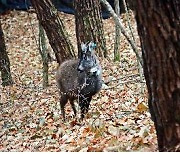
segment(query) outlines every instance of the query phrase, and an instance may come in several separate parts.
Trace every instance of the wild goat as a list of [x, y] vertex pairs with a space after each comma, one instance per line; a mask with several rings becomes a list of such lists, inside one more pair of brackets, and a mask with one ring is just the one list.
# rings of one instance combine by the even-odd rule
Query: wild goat
[[96, 44], [92, 42], [84, 44], [83, 42], [81, 45], [81, 50], [80, 57], [79, 59], [69, 60], [66, 61], [61, 64], [57, 71], [56, 77], [58, 88], [60, 89], [60, 93], [61, 97], [60, 100], [61, 112], [63, 116], [64, 121], [65, 119], [65, 113], [64, 108], [69, 99], [69, 101], [71, 105], [75, 115], [76, 117], [76, 109], [74, 104], [74, 100], [77, 99], [80, 107], [81, 113], [81, 119], [83, 119], [85, 114], [88, 112], [89, 107], [92, 96], [99, 92], [102, 86], [102, 76], [101, 78], [102, 71], [101, 67], [97, 58], [95, 55], [95, 50]]

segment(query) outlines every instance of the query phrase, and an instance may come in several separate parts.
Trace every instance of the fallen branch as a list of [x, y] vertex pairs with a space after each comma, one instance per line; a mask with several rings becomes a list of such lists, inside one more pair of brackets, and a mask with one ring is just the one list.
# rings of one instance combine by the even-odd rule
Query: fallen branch
[[140, 75], [138, 74], [127, 74], [126, 76], [115, 79], [111, 79], [111, 80], [104, 81], [104, 84], [108, 85], [109, 83], [121, 80], [125, 78], [134, 77], [136, 77]]
[[122, 82], [120, 82], [114, 86], [103, 89], [106, 90], [113, 89], [119, 86], [119, 85], [123, 85], [124, 84], [136, 82], [136, 83], [140, 82], [138, 83], [146, 84], [146, 82], [144, 81], [138, 80], [140, 79], [136, 79], [134, 80], [130, 80]]

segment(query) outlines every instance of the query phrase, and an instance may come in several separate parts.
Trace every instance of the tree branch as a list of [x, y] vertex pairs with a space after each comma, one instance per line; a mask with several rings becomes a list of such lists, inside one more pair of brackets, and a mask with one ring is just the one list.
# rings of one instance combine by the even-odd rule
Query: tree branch
[[120, 20], [120, 19], [114, 11], [110, 4], [106, 1], [108, 0], [100, 0], [100, 1], [106, 8], [110, 13], [114, 19], [116, 23], [119, 27], [120, 28], [122, 33], [130, 44], [132, 48], [135, 53], [137, 58], [141, 65], [143, 64], [142, 59], [138, 53], [138, 50], [135, 44], [130, 38], [126, 32]]

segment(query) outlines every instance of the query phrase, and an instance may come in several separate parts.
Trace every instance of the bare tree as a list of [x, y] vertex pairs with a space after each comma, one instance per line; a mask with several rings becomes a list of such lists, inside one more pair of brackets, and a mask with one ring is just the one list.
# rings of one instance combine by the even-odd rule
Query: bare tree
[[155, 124], [158, 140], [159, 151], [180, 151], [180, 0], [163, 1], [165, 0], [136, 0], [134, 10], [135, 8], [137, 24], [143, 51], [144, 71], [146, 81], [149, 94], [149, 106], [151, 114]]
[[81, 49], [81, 42], [83, 42], [94, 41], [97, 45], [97, 50], [96, 50], [99, 56], [107, 56], [107, 49], [106, 49], [104, 33], [102, 20], [101, 9], [100, 3], [99, 0], [74, 0], [75, 15], [76, 29], [76, 33], [78, 45], [78, 51], [82, 50]]
[[1, 20], [0, 23], [0, 68], [2, 81], [2, 85], [5, 86], [12, 85], [13, 83], [12, 77], [11, 76], [10, 67], [10, 63], [8, 55], [6, 49], [4, 38], [3, 29], [2, 31]]
[[73, 47], [68, 38], [68, 35], [65, 29], [64, 25], [58, 15], [57, 11], [51, 1], [52, 0], [31, 0], [32, 5], [34, 8], [36, 12], [38, 19], [46, 32], [48, 38], [51, 46], [55, 53], [55, 54], [57, 61], [59, 64], [63, 62], [64, 60], [69, 59], [73, 57], [75, 57], [75, 55]]

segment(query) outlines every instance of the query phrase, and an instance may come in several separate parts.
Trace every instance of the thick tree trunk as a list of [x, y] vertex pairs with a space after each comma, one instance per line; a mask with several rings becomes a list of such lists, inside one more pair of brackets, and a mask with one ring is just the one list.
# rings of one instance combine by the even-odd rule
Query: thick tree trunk
[[59, 64], [63, 62], [64, 60], [69, 59], [73, 57], [75, 57], [75, 55], [72, 44], [71, 44], [64, 26], [62, 22], [58, 16], [57, 11], [50, 0], [31, 0], [32, 5], [36, 11], [38, 19], [40, 23], [43, 27], [46, 32], [48, 38], [51, 46], [55, 53], [57, 61]]
[[180, 1], [178, 0], [135, 0], [135, 9], [138, 28], [138, 32], [141, 40], [143, 51], [144, 68], [144, 72], [148, 89], [149, 95], [149, 106], [151, 114], [155, 124], [157, 133], [159, 150], [162, 151], [180, 151]]
[[107, 56], [107, 52], [106, 48], [105, 41], [103, 26], [102, 20], [101, 9], [99, 0], [74, 0], [75, 15], [76, 29], [76, 33], [78, 45], [78, 51], [82, 50], [81, 49], [81, 42], [83, 42], [94, 41], [97, 45], [97, 50], [96, 50], [99, 56]]
[[5, 86], [12, 85], [13, 83], [10, 70], [10, 63], [7, 52], [6, 53], [6, 48], [5, 44], [3, 31], [1, 25], [1, 20], [0, 22], [0, 68], [2, 81], [2, 85]]

